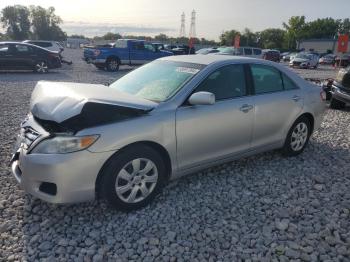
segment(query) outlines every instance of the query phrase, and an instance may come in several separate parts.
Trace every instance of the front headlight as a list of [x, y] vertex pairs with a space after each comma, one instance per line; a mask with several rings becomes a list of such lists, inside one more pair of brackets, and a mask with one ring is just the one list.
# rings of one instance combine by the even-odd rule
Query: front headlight
[[74, 152], [83, 150], [89, 147], [98, 139], [99, 135], [90, 135], [88, 136], [56, 136], [52, 138], [46, 139], [42, 141], [37, 145], [34, 148], [30, 153], [49, 154], [61, 154]]

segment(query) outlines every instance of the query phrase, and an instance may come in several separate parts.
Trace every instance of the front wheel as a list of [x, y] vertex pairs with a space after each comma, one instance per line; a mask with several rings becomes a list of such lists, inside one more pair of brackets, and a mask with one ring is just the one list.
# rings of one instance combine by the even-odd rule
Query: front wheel
[[46, 61], [39, 61], [35, 63], [34, 67], [34, 71], [37, 73], [42, 73], [40, 74], [46, 73], [50, 70], [49, 69]]
[[102, 172], [102, 179], [99, 192], [111, 205], [120, 210], [128, 211], [140, 208], [145, 206], [151, 202], [164, 185], [166, 174], [166, 169], [162, 158], [158, 152], [147, 146], [142, 145], [132, 147], [112, 157], [107, 163]]
[[295, 156], [301, 153], [302, 153], [308, 142], [311, 134], [311, 125], [309, 120], [305, 117], [301, 117], [295, 122], [289, 131], [286, 138], [284, 146], [282, 150], [284, 155], [287, 156]]
[[115, 72], [119, 70], [119, 63], [118, 59], [114, 58], [109, 58], [106, 63], [106, 67], [108, 71], [113, 72]]

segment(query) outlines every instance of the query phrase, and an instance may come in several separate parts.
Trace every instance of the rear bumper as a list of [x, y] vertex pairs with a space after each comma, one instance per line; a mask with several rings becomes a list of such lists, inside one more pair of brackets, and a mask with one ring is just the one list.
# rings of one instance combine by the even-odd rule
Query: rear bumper
[[13, 159], [11, 166], [11, 170], [20, 187], [30, 194], [45, 201], [52, 203], [73, 203], [93, 200], [95, 197], [95, 184], [99, 171], [105, 162], [114, 152], [93, 153], [87, 150], [66, 154], [27, 154], [24, 149], [20, 149], [17, 153], [18, 157]]

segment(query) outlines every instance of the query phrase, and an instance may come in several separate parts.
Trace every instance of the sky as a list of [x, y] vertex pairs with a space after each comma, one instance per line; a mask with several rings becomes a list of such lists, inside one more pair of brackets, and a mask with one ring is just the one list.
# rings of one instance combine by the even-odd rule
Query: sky
[[287, 22], [290, 16], [305, 15], [308, 21], [320, 18], [330, 17], [341, 19], [349, 17], [350, 0], [215, 0], [112, 0], [0, 0], [0, 9], [8, 5], [20, 4], [25, 5], [39, 5], [45, 7], [54, 6], [57, 14], [65, 21], [62, 27], [69, 35], [75, 33], [89, 36], [102, 35], [109, 31], [121, 33], [123, 35], [129, 34], [140, 35], [149, 35], [153, 36], [162, 33], [173, 36], [179, 36], [182, 11], [186, 16], [186, 22], [185, 27], [187, 36], [189, 32], [192, 9], [196, 11], [196, 36], [214, 40], [218, 40], [220, 34], [225, 30], [235, 29], [241, 31], [248, 28], [254, 31], [258, 31], [268, 28], [281, 28], [283, 22]]

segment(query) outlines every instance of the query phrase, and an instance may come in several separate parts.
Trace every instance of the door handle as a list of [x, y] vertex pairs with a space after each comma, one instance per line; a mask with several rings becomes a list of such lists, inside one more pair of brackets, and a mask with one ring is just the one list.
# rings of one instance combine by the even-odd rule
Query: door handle
[[296, 102], [298, 102], [301, 98], [302, 97], [296, 95], [292, 97], [292, 101], [293, 100]]
[[252, 109], [253, 109], [253, 106], [251, 105], [245, 104], [240, 107], [240, 111], [244, 112], [245, 113], [246, 113]]

